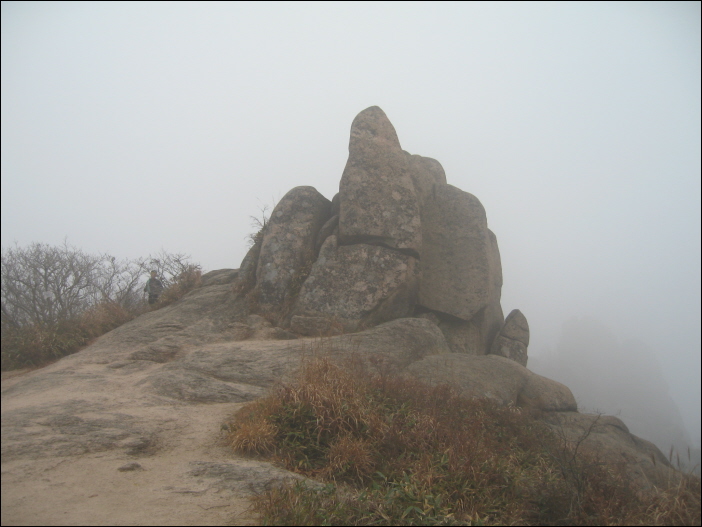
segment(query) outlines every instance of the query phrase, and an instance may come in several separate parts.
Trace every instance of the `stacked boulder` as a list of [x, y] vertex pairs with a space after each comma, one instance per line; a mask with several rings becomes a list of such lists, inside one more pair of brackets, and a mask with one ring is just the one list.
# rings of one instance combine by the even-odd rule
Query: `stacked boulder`
[[[495, 235], [488, 229], [485, 211], [478, 198], [447, 183], [443, 168], [438, 161], [403, 151], [393, 126], [379, 106], [363, 110], [352, 123], [348, 158], [336, 197], [330, 202], [311, 187], [295, 187], [277, 205], [261, 239], [251, 250], [240, 267], [242, 280], [249, 284], [260, 311], [276, 318], [276, 323], [304, 336], [358, 331], [398, 318], [418, 316], [434, 321], [442, 331], [452, 351], [474, 355], [499, 354], [525, 365], [529, 326], [519, 310], [505, 321], [500, 303], [502, 280], [500, 256]], [[514, 338], [514, 326], [527, 331]]]

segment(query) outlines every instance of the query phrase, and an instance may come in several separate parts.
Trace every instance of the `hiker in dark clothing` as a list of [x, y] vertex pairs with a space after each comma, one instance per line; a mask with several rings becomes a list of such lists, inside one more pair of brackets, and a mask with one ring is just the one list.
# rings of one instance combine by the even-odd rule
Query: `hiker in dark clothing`
[[148, 301], [150, 305], [156, 303], [164, 288], [163, 284], [157, 277], [157, 271], [152, 269], [150, 278], [147, 282], [144, 290], [148, 295]]

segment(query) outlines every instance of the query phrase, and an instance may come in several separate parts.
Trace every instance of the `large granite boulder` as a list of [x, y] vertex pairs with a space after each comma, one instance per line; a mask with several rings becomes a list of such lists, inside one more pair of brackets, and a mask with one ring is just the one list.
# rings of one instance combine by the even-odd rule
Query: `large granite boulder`
[[436, 184], [433, 188], [433, 194], [423, 206], [422, 223], [423, 238], [422, 259], [422, 274], [418, 303], [423, 307], [469, 321], [490, 303], [494, 272], [491, 268], [493, 249], [488, 230], [484, 208], [476, 197], [453, 186]]
[[526, 367], [528, 357], [527, 350], [529, 342], [529, 328], [528, 323], [524, 315], [518, 309], [514, 309], [506, 318], [503, 326], [495, 337], [490, 350], [491, 354], [508, 358], [513, 360]]
[[500, 257], [495, 235], [488, 228], [488, 234], [490, 239], [489, 266], [489, 271], [491, 286], [489, 290], [489, 300], [487, 305], [479, 311], [468, 321], [442, 313], [432, 313], [436, 321], [446, 338], [452, 352], [457, 353], [465, 353], [473, 355], [485, 355], [490, 353], [491, 346], [497, 334], [504, 323], [504, 317], [500, 302], [501, 295], [502, 277]]
[[349, 146], [349, 157], [340, 182], [339, 244], [344, 245], [359, 243], [372, 243], [400, 250], [417, 257], [421, 249], [422, 240], [419, 204], [405, 153], [401, 148], [394, 128], [382, 110], [374, 106], [363, 111], [353, 120]]
[[300, 273], [305, 267], [309, 268], [315, 257], [315, 244], [319, 230], [329, 218], [331, 202], [310, 186], [300, 186], [292, 189], [282, 198], [273, 211], [264, 233], [256, 270], [256, 288], [259, 303], [262, 307], [274, 305], [278, 306], [290, 299], [293, 282], [298, 278], [301, 283]]
[[412, 312], [417, 294], [419, 270], [418, 262], [415, 258], [381, 246], [362, 244], [339, 246], [336, 236], [332, 235], [326, 239], [308, 277], [302, 286], [293, 311], [291, 329], [302, 334], [316, 334], [315, 330], [309, 330], [309, 321], [299, 317], [313, 317], [336, 321], [344, 331], [356, 331], [361, 328], [398, 318], [409, 316]]

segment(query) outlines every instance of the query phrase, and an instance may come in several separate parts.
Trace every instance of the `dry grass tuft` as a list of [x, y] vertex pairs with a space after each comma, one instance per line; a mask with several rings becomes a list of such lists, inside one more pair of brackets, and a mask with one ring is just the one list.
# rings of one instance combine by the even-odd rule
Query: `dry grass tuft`
[[632, 488], [622, 466], [605, 465], [583, 455], [527, 412], [498, 406], [489, 401], [463, 398], [449, 385], [430, 387], [412, 379], [389, 375], [378, 368], [371, 372], [358, 357], [339, 365], [320, 357], [304, 362], [294, 383], [282, 384], [270, 396], [243, 407], [230, 426], [230, 441], [238, 452], [264, 454], [291, 471], [329, 483], [321, 488], [298, 483], [268, 491], [254, 498], [254, 507], [266, 525], [451, 525], [455, 524], [576, 525], [667, 524], [691, 525], [700, 523], [700, 479], [688, 477], [677, 487], [646, 496]]

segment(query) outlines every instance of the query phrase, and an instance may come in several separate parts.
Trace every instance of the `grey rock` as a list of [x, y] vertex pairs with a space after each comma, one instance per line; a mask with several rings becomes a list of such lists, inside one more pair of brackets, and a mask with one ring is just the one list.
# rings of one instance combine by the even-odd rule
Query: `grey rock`
[[329, 218], [331, 203], [312, 187], [296, 187], [287, 193], [276, 206], [265, 229], [256, 274], [256, 287], [259, 302], [262, 306], [283, 304], [290, 295], [291, 284], [300, 270], [314, 261], [315, 253], [315, 243], [319, 230]]
[[559, 383], [533, 373], [522, 366], [505, 358], [491, 355], [483, 356], [476, 356], [458, 353], [427, 356], [409, 365], [407, 372], [431, 384], [448, 383], [458, 388], [467, 396], [492, 399], [505, 406], [511, 405], [547, 411], [575, 411], [577, 407], [574, 397], [567, 387]]
[[256, 283], [256, 274], [261, 248], [263, 238], [261, 235], [250, 248], [242, 261], [236, 278], [236, 282], [233, 289], [238, 293], [245, 293], [252, 289]]
[[488, 354], [497, 334], [504, 324], [504, 318], [500, 302], [501, 296], [502, 276], [500, 256], [495, 235], [488, 229], [489, 244], [488, 259], [488, 273], [489, 277], [488, 294], [488, 304], [480, 310], [468, 321], [443, 314], [437, 314], [441, 320], [439, 325], [447, 340], [453, 352], [480, 355]]
[[422, 207], [426, 201], [433, 196], [433, 188], [435, 184], [445, 185], [447, 182], [445, 172], [440, 163], [434, 159], [417, 155], [413, 155], [405, 151], [404, 152], [407, 161], [408, 171], [413, 183], [415, 192]]
[[527, 347], [521, 342], [507, 338], [500, 334], [498, 334], [493, 343], [490, 354], [496, 356], [501, 356], [514, 361], [526, 367], [528, 360], [528, 356]]
[[201, 276], [201, 285], [203, 286], [228, 284], [234, 282], [238, 277], [239, 273], [239, 269], [222, 269], [211, 271]]
[[480, 330], [480, 325], [476, 323], [480, 318], [481, 311], [478, 315], [474, 316], [471, 321], [467, 321], [452, 317], [441, 316], [438, 325], [445, 337], [450, 348], [453, 353], [464, 353], [474, 355], [484, 355], [485, 353]]
[[591, 455], [604, 465], [615, 466], [623, 466], [634, 488], [645, 490], [654, 490], [679, 484], [682, 474], [672, 468], [668, 460], [654, 444], [630, 433], [628, 427], [618, 418], [613, 416], [585, 414], [574, 412], [553, 412], [543, 416], [543, 420], [563, 439], [566, 447], [572, 449], [577, 445], [580, 451]]
[[526, 367], [528, 359], [529, 327], [526, 319], [522, 313], [518, 310], [513, 310], [507, 317], [503, 326], [495, 337], [490, 350], [490, 354], [497, 355], [511, 359]]
[[495, 337], [503, 325], [505, 320], [501, 304], [501, 290], [503, 283], [503, 279], [500, 254], [496, 236], [492, 231], [488, 229], [488, 235], [490, 243], [490, 250], [488, 254], [490, 281], [491, 287], [489, 293], [489, 297], [488, 304], [484, 311], [480, 320], [476, 321], [480, 326], [484, 352], [488, 354]]
[[321, 248], [320, 253], [300, 291], [292, 316], [325, 317], [341, 325], [345, 331], [354, 331], [393, 319], [409, 316], [412, 312], [416, 298], [419, 267], [416, 259], [384, 247], [364, 244], [345, 246], [338, 245], [336, 236], [330, 236]]
[[509, 339], [516, 340], [528, 346], [530, 337], [529, 326], [526, 318], [520, 310], [516, 309], [511, 311], [505, 320], [504, 325], [500, 331], [503, 336]]
[[381, 109], [374, 106], [359, 113], [352, 124], [349, 148], [349, 157], [340, 182], [340, 205], [339, 238], [341, 245], [361, 243], [371, 243], [402, 250], [417, 257], [421, 249], [421, 226], [419, 204], [409, 171], [407, 157], [401, 148], [394, 128]]
[[318, 255], [322, 245], [327, 238], [333, 234], [338, 234], [338, 230], [339, 218], [338, 214], [332, 216], [322, 227], [319, 232], [315, 244], [315, 254]]
[[340, 213], [340, 196], [338, 192], [333, 196], [332, 200], [332, 204], [331, 207], [330, 216], [338, 216]]
[[206, 478], [213, 481], [212, 488], [219, 492], [226, 490], [234, 490], [248, 494], [259, 494], [265, 491], [273, 484], [280, 484], [286, 481], [309, 481], [311, 485], [320, 485], [299, 475], [273, 466], [267, 463], [263, 463], [253, 460], [239, 460], [235, 463], [228, 463], [206, 462], [199, 461], [190, 463], [191, 469], [187, 475], [194, 478]]
[[484, 209], [476, 197], [450, 185], [434, 185], [434, 195], [424, 204], [422, 219], [423, 240], [422, 275], [419, 291], [419, 304], [426, 308], [451, 315], [468, 321], [490, 302], [493, 279], [491, 268], [492, 249]]

